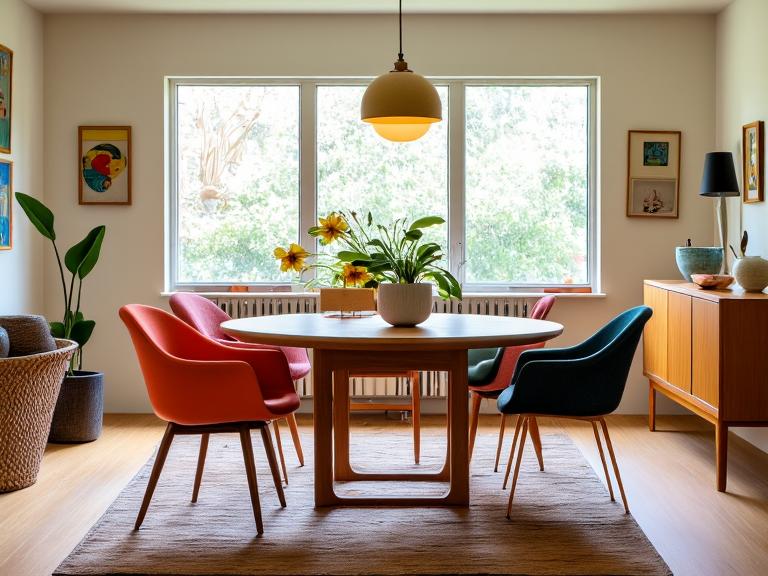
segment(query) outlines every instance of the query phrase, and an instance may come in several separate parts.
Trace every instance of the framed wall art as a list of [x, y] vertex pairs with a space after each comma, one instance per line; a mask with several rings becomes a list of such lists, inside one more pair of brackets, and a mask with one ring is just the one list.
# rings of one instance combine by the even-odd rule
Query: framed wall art
[[12, 246], [13, 221], [12, 214], [13, 191], [12, 186], [12, 164], [10, 161], [0, 160], [0, 250], [10, 250]]
[[131, 126], [80, 126], [78, 132], [78, 148], [79, 152], [78, 173], [79, 204], [131, 205]]
[[13, 52], [8, 48], [0, 44], [0, 152], [5, 153], [11, 153], [12, 92]]
[[658, 131], [630, 130], [628, 136], [627, 217], [646, 217], [677, 218], [679, 210], [680, 161], [681, 155], [681, 131]]
[[763, 170], [764, 162], [764, 121], [757, 121], [743, 126], [742, 131], [743, 181], [743, 203], [763, 202], [764, 198]]

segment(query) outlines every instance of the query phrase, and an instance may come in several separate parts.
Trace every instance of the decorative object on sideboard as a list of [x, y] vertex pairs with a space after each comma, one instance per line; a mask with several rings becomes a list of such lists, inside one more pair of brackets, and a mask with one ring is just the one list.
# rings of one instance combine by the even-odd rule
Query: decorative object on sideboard
[[627, 195], [627, 216], [671, 218], [678, 218], [678, 206], [680, 175], [681, 131], [662, 131], [630, 130], [628, 134]]
[[12, 197], [13, 192], [12, 185], [12, 162], [3, 160], [0, 160], [0, 250], [9, 250], [12, 248], [13, 228], [13, 220]]
[[724, 257], [723, 249], [720, 247], [696, 247], [691, 245], [691, 241], [689, 238], [686, 246], [682, 246], [676, 247], [675, 256], [676, 262], [679, 270], [684, 279], [692, 283], [692, 274], [716, 274], [720, 271]]
[[131, 174], [132, 158], [130, 126], [79, 126], [78, 131], [78, 184], [79, 204], [118, 205], [128, 205], [132, 204], [131, 189]]
[[741, 256], [737, 255], [732, 245], [730, 247], [736, 259], [734, 267], [734, 275], [739, 285], [747, 292], [762, 292], [768, 285], [768, 261], [758, 256], [747, 256], [746, 253], [748, 242], [748, 234], [746, 230], [743, 233], [740, 248]]
[[[712, 152], [706, 154], [704, 167], [700, 190], [700, 196], [719, 198], [718, 209], [718, 218], [720, 234], [720, 245], [724, 248], [728, 245], [727, 226], [727, 207], [726, 198], [740, 196], [739, 189], [735, 171], [733, 157], [730, 152]], [[729, 274], [728, 259], [724, 253], [722, 270], [724, 274]]]
[[49, 433], [53, 413], [64, 373], [77, 347], [75, 342], [60, 339], [55, 341], [55, 350], [16, 357], [0, 358], [0, 405], [3, 409], [3, 416], [0, 420], [0, 492], [7, 492], [27, 487], [36, 481]]
[[762, 202], [764, 198], [763, 168], [764, 164], [764, 121], [757, 121], [743, 126], [742, 131], [743, 177], [743, 203], [750, 203]]
[[[41, 202], [26, 194], [16, 193], [17, 201], [38, 231], [52, 243], [57, 262], [62, 290], [64, 315], [61, 322], [50, 322], [50, 330], [54, 337], [74, 340], [80, 346], [72, 358], [53, 417], [50, 440], [54, 442], [82, 442], [95, 440], [100, 435], [103, 413], [103, 377], [94, 378], [91, 372], [82, 372], [83, 348], [92, 335], [96, 323], [92, 320], [86, 320], [81, 309], [82, 281], [97, 264], [106, 230], [104, 225], [93, 228], [82, 241], [74, 245], [65, 253], [63, 264], [57, 247], [53, 213]], [[65, 279], [64, 267], [71, 273], [68, 287]]]
[[693, 283], [703, 289], [715, 289], [720, 290], [725, 289], [733, 283], [734, 277], [729, 275], [711, 274], [692, 274], [691, 276]]
[[13, 51], [6, 47], [0, 44], [0, 153], [11, 153], [12, 104], [12, 91], [13, 55]]
[[327, 316], [340, 317], [358, 318], [366, 316], [362, 312], [369, 312], [368, 317], [376, 308], [375, 290], [372, 288], [340, 288], [322, 287], [319, 292], [319, 310], [322, 312], [328, 312]]
[[10, 343], [8, 333], [4, 328], [0, 326], [0, 358], [5, 358], [9, 356], [10, 347]]
[[390, 141], [401, 142], [414, 141], [426, 134], [431, 124], [442, 121], [442, 103], [435, 87], [422, 76], [410, 70], [404, 58], [402, 43], [402, 0], [399, 1], [399, 33], [400, 44], [397, 60], [394, 64], [394, 70], [379, 76], [367, 87], [361, 102], [361, 121], [371, 124], [380, 136]]
[[9, 343], [8, 356], [12, 357], [29, 355], [52, 351], [57, 348], [56, 343], [52, 335], [47, 321], [43, 316], [35, 315], [13, 315], [11, 316], [0, 316], [0, 327], [6, 331]]

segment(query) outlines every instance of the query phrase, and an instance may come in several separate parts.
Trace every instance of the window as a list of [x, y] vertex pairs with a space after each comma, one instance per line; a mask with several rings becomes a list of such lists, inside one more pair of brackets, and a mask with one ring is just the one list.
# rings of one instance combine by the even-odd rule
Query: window
[[239, 81], [177, 79], [170, 83], [170, 140], [169, 288], [209, 289], [232, 284], [288, 284], [293, 276], [280, 272], [272, 253], [274, 246], [297, 242], [315, 251], [305, 230], [320, 216], [337, 209], [365, 214], [370, 209], [379, 221], [437, 213], [449, 224], [428, 230], [446, 249], [446, 264], [468, 291], [531, 290], [541, 286], [570, 284], [596, 287], [594, 152], [595, 148], [596, 88], [595, 80], [435, 81], [445, 116], [420, 141], [404, 144], [385, 141], [359, 120], [359, 106], [366, 82], [354, 80]]

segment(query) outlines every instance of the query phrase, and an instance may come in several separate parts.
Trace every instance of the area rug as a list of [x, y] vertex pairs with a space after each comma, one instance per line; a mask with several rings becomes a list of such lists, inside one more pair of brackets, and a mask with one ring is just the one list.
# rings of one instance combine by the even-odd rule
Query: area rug
[[[621, 502], [611, 502], [606, 489], [572, 441], [566, 435], [546, 434], [543, 439], [546, 472], [539, 471], [532, 448], [526, 452], [510, 521], [505, 518], [508, 491], [502, 491], [503, 473], [493, 473], [494, 441], [489, 437], [479, 436], [472, 463], [471, 508], [360, 508], [314, 509], [311, 435], [302, 436], [307, 465], [299, 469], [288, 438], [285, 448], [289, 464], [288, 507], [280, 508], [258, 434], [253, 435], [265, 532], [260, 538], [256, 534], [238, 436], [212, 435], [199, 501], [190, 503], [198, 445], [196, 437], [176, 437], [142, 529], [137, 532], [132, 529], [153, 461], [148, 462], [54, 574], [59, 575], [132, 575], [147, 574], [213, 576], [290, 575], [434, 575], [439, 574], [590, 575], [667, 575], [672, 573], [632, 517], [625, 514]], [[413, 468], [410, 431], [405, 427], [396, 431], [354, 430], [352, 448], [353, 462], [357, 467], [383, 469], [402, 462], [400, 469]], [[340, 484], [339, 492], [352, 490], [356, 493], [385, 489], [391, 494], [435, 491], [443, 488], [436, 483], [386, 484], [364, 482]], [[421, 469], [438, 465], [445, 453], [445, 438], [429, 435], [423, 439]]]

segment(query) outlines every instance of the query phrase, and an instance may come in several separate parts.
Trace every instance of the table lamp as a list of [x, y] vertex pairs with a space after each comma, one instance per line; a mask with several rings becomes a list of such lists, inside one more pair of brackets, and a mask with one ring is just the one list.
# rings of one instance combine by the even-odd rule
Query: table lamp
[[723, 261], [723, 272], [728, 275], [727, 250], [727, 218], [726, 197], [735, 197], [740, 195], [732, 153], [728, 152], [712, 152], [706, 154], [703, 175], [700, 190], [700, 196], [719, 198], [718, 217], [720, 232], [720, 239], [724, 254]]

